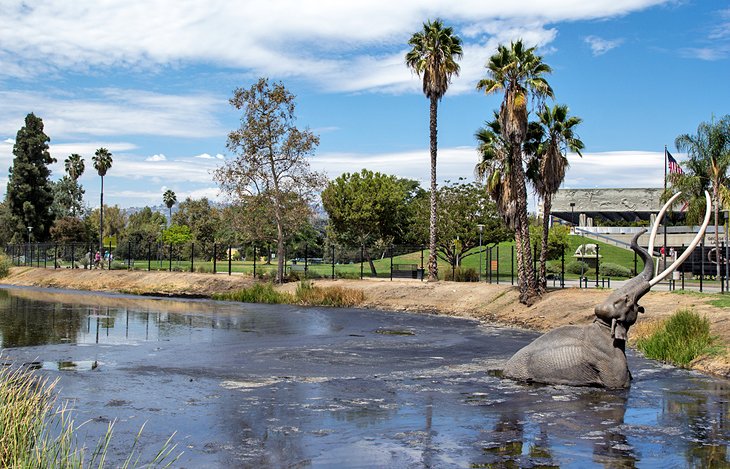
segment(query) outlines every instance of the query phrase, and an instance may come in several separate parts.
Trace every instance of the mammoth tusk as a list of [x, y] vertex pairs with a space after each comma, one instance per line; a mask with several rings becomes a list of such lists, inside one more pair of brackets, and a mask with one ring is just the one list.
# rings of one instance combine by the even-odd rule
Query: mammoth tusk
[[672, 265], [649, 281], [651, 288], [665, 278], [674, 271], [689, 257], [704, 235], [710, 219], [712, 204], [709, 193], [705, 190], [706, 204], [706, 212], [704, 220], [697, 234], [686, 250], [679, 257]]
[[648, 247], [648, 251], [653, 257], [654, 253], [654, 246], [655, 238], [657, 234], [658, 228], [666, 212], [675, 199], [681, 194], [681, 190], [674, 195], [667, 201], [658, 214], [656, 218], [650, 234]]

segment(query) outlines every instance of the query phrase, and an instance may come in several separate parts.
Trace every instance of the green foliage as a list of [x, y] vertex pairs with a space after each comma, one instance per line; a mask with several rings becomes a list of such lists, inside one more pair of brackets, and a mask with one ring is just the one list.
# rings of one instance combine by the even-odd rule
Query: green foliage
[[562, 267], [561, 262], [558, 262], [554, 261], [552, 262], [547, 262], [546, 265], [546, 272], [549, 274], [553, 274], [553, 275], [562, 273]]
[[87, 226], [85, 222], [77, 217], [68, 216], [66, 217], [56, 219], [53, 226], [50, 231], [51, 237], [53, 241], [60, 243], [87, 242], [88, 238]]
[[575, 260], [566, 264], [565, 271], [573, 274], [580, 275], [582, 271], [583, 275], [584, 274], [589, 271], [590, 268], [588, 264], [582, 261]]
[[85, 192], [81, 185], [77, 181], [68, 176], [64, 176], [59, 181], [52, 183], [54, 196], [53, 204], [51, 209], [56, 218], [68, 216], [79, 216], [83, 211], [83, 197]]
[[643, 352], [647, 357], [675, 364], [682, 367], [686, 367], [696, 358], [702, 355], [717, 353], [718, 349], [714, 345], [717, 339], [711, 335], [709, 320], [690, 310], [679, 310], [668, 319], [651, 336], [637, 340], [637, 348]]
[[3, 253], [0, 253], [0, 278], [8, 277], [12, 263], [11, 259]]
[[388, 175], [363, 169], [360, 173], [345, 173], [330, 182], [322, 193], [322, 203], [329, 217], [332, 234], [337, 241], [348, 246], [400, 243], [409, 229], [411, 215], [411, 203], [419, 191], [408, 191], [418, 183]]
[[281, 304], [289, 304], [294, 303], [294, 296], [290, 294], [276, 291], [272, 283], [267, 282], [265, 283], [256, 283], [250, 287], [245, 288], [232, 292], [214, 294], [212, 299], [243, 302], [248, 303]]
[[[556, 224], [548, 230], [548, 243], [547, 260], [554, 260], [561, 259], [564, 252], [567, 254], [570, 244], [570, 228], [564, 225]], [[530, 225], [530, 241], [532, 246], [541, 246], [542, 242], [542, 226], [538, 225]]]
[[627, 278], [632, 276], [632, 271], [628, 268], [617, 264], [611, 263], [601, 263], [599, 266], [599, 271], [602, 276], [611, 277], [623, 277]]
[[[219, 227], [220, 221], [218, 210], [211, 206], [210, 201], [206, 198], [196, 199], [192, 199], [188, 197], [178, 205], [178, 210], [172, 217], [171, 222], [172, 224], [189, 226], [192, 237], [192, 239], [198, 246], [208, 245], [212, 245], [215, 239], [215, 234]], [[210, 253], [205, 253], [212, 255], [212, 248]]]
[[189, 227], [185, 225], [176, 225], [174, 224], [163, 231], [161, 235], [161, 240], [164, 245], [181, 245], [190, 242], [192, 235]]
[[42, 120], [31, 113], [26, 116], [24, 126], [18, 131], [15, 144], [13, 148], [13, 165], [10, 169], [6, 194], [10, 215], [9, 219], [14, 242], [20, 242], [27, 241], [28, 235], [27, 226], [32, 227], [31, 238], [37, 241], [44, 241], [48, 239], [50, 230], [53, 223], [53, 214], [51, 208], [54, 198], [53, 186], [49, 178], [51, 174], [49, 165], [56, 161], [48, 151], [50, 138], [45, 134]]

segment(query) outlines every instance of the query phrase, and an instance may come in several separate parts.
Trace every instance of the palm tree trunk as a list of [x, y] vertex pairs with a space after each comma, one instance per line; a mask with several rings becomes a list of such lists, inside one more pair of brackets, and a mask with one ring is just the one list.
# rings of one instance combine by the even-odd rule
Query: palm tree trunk
[[547, 291], [546, 270], [546, 265], [548, 248], [549, 226], [549, 220], [551, 208], [551, 194], [546, 194], [544, 199], [543, 208], [543, 220], [542, 243], [540, 257], [540, 266], [538, 286], [538, 290], [541, 294]]
[[713, 188], [714, 221], [715, 229], [715, 234], [716, 264], [716, 278], [719, 280], [721, 276], [721, 270], [720, 260], [721, 256], [719, 240], [719, 205], [717, 184]]
[[100, 254], [103, 254], [103, 246], [104, 248], [103, 241], [103, 205], [104, 207], [103, 200], [103, 176], [101, 176], [101, 181], [100, 204], [100, 227], [99, 232], [100, 236], [99, 243], [99, 250]]
[[436, 254], [437, 222], [437, 193], [436, 175], [437, 153], [437, 112], [438, 102], [436, 97], [432, 96], [430, 100], [430, 152], [431, 172], [430, 215], [430, 225], [429, 248], [428, 271], [429, 269], [428, 281], [438, 281], [438, 267]]
[[516, 241], [521, 245], [521, 249], [518, 249], [518, 270], [520, 270], [518, 276], [520, 292], [520, 302], [530, 306], [539, 295], [536, 284], [534, 270], [532, 264], [532, 256], [530, 244], [529, 229], [529, 222], [527, 214], [527, 193], [525, 179], [524, 169], [522, 165], [521, 144], [512, 145], [513, 159], [513, 172], [514, 178], [516, 213]]

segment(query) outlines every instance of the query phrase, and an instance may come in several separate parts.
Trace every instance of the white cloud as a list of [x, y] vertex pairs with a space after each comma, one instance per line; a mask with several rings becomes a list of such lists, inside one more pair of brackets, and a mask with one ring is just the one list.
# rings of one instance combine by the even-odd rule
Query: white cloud
[[171, 95], [125, 89], [108, 88], [89, 91], [82, 98], [59, 92], [54, 94], [36, 92], [0, 91], [0, 100], [3, 104], [3, 111], [0, 117], [0, 133], [14, 134], [23, 126], [25, 115], [31, 110], [43, 119], [45, 133], [53, 138], [71, 138], [83, 135], [105, 136], [120, 135], [152, 135], [190, 138], [217, 137], [226, 135], [216, 115], [225, 102], [209, 95]]
[[214, 157], [207, 153], [202, 153], [204, 154], [196, 155], [195, 154], [194, 158], [205, 159], [214, 159]]
[[[408, 90], [409, 74], [403, 64], [403, 50], [410, 34], [420, 29], [423, 19], [439, 17], [462, 31], [468, 47], [483, 46], [486, 34], [503, 40], [526, 36], [530, 31], [545, 35], [546, 25], [558, 22], [615, 17], [672, 0], [530, 0], [507, 2], [432, 0], [373, 0], [366, 2], [273, 0], [269, 2], [213, 0], [203, 3], [190, 0], [109, 0], [105, 2], [84, 1], [66, 2], [9, 0], [4, 3], [0, 26], [0, 74], [28, 78], [59, 69], [81, 71], [122, 67], [155, 71], [155, 67], [203, 63], [250, 71], [254, 74], [282, 77], [302, 77], [330, 89], [373, 90]], [[335, 80], [343, 77], [350, 78], [350, 83]]]
[[15, 144], [15, 140], [10, 138], [6, 138], [2, 143], [13, 145]]
[[151, 162], [155, 162], [166, 161], [167, 157], [163, 154], [156, 154], [149, 157], [145, 158], [145, 161]]
[[611, 50], [617, 47], [623, 43], [623, 39], [616, 39], [610, 40], [591, 35], [584, 38], [584, 40], [590, 47], [594, 56], [602, 55]]

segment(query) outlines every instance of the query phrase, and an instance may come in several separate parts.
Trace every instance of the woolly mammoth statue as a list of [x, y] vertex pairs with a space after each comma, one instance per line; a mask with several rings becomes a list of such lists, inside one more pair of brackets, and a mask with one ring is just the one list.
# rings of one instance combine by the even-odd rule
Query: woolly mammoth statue
[[688, 248], [672, 265], [657, 275], [653, 277], [653, 259], [654, 241], [659, 224], [669, 206], [680, 194], [675, 194], [660, 211], [651, 232], [648, 250], [638, 246], [638, 239], [646, 230], [635, 235], [630, 246], [640, 256], [644, 263], [643, 271], [609, 295], [607, 299], [595, 308], [595, 319], [591, 324], [583, 326], [571, 325], [558, 328], [543, 335], [519, 351], [508, 360], [503, 371], [504, 377], [531, 382], [580, 386], [592, 386], [612, 388], [629, 388], [631, 377], [625, 354], [625, 344], [629, 328], [636, 322], [638, 314], [645, 312], [638, 302], [651, 288], [678, 268], [692, 252], [703, 236], [709, 221], [711, 203], [709, 194], [705, 192], [707, 210], [700, 230]]

